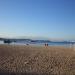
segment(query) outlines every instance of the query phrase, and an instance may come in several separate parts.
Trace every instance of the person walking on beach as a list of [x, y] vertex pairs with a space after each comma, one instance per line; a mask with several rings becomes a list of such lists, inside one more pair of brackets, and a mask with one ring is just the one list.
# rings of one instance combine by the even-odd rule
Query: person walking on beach
[[45, 45], [46, 47], [46, 42]]
[[48, 42], [47, 45], [48, 47]]
[[48, 43], [45, 43], [45, 46], [48, 46]]

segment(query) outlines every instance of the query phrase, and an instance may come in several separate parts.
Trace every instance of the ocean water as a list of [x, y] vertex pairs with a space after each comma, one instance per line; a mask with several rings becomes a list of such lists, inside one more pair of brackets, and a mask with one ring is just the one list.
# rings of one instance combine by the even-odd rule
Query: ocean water
[[[26, 44], [33, 46], [45, 46], [45, 42], [31, 42], [23, 41], [19, 41], [17, 42], [13, 42], [9, 44], [12, 45], [28, 45]], [[47, 42], [48, 44], [48, 46], [62, 46], [69, 47], [73, 45], [71, 43], [59, 42]], [[4, 42], [2, 41], [0, 41], [0, 44], [4, 44]]]
[[[33, 46], [45, 46], [45, 43], [43, 42], [44, 43], [40, 42], [12, 42], [11, 45], [28, 45], [26, 44]], [[73, 45], [69, 43], [56, 42], [48, 42], [48, 46], [62, 46], [69, 47]]]
[[2, 41], [0, 41], [0, 44], [4, 44], [4, 42]]

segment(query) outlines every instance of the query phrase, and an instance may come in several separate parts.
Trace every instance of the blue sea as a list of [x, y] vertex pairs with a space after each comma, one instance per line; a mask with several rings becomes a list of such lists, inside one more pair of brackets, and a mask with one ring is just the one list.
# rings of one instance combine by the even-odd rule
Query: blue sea
[[[32, 42], [23, 41], [19, 41], [17, 42], [13, 42], [9, 44], [12, 45], [28, 45], [26, 44], [33, 46], [45, 46], [45, 42]], [[62, 46], [69, 47], [73, 45], [71, 43], [63, 42], [46, 42], [48, 45], [49, 46]], [[0, 44], [4, 44], [4, 42], [2, 41], [0, 41]]]
[[[33, 46], [45, 46], [45, 42], [41, 43], [43, 42], [13, 42], [10, 44], [15, 45], [28, 45], [26, 44]], [[48, 46], [62, 46], [69, 47], [73, 45], [70, 43], [57, 42], [47, 42]]]

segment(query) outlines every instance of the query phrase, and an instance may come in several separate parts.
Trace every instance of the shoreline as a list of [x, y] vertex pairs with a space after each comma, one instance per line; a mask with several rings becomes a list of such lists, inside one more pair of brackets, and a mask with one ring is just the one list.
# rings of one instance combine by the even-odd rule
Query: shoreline
[[38, 47], [61, 47], [70, 48], [75, 47], [75, 45], [67, 45], [69, 46], [65, 45], [51, 45], [45, 46], [45, 44], [39, 45], [41, 44], [0, 44], [0, 45], [4, 45], [17, 46], [25, 46]]

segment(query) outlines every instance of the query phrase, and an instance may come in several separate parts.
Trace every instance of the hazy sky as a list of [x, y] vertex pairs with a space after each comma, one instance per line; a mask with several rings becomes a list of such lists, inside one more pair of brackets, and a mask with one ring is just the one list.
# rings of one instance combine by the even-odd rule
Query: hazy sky
[[75, 0], [0, 0], [0, 37], [10, 37], [23, 36], [38, 37], [36, 36], [41, 37], [55, 38], [66, 39], [75, 39]]

